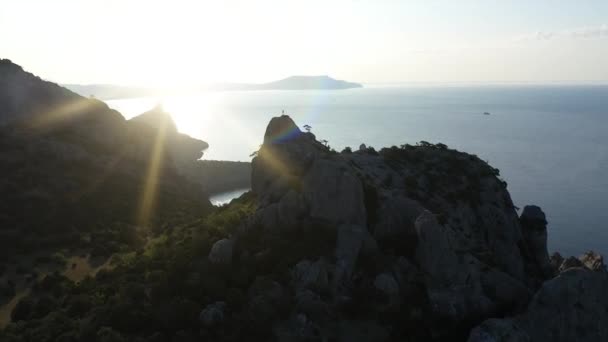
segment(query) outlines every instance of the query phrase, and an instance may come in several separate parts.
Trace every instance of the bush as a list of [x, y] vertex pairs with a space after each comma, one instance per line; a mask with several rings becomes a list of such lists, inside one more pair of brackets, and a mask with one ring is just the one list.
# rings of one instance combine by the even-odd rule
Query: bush
[[25, 297], [18, 302], [16, 306], [11, 313], [11, 317], [12, 321], [17, 321], [28, 320], [32, 318], [34, 308], [35, 304], [33, 299], [29, 297]]

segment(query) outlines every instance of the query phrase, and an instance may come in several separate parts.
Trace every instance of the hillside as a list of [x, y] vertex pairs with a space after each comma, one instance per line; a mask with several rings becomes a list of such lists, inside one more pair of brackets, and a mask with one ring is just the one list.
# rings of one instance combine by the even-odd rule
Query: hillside
[[[196, 167], [208, 144], [177, 132], [169, 115], [157, 109], [129, 121], [99, 100], [82, 97], [25, 71], [19, 66], [7, 60], [0, 60], [0, 198], [0, 327], [4, 325], [4, 305], [30, 289], [34, 280], [51, 272], [67, 272], [73, 259], [106, 261], [113, 254], [138, 250], [150, 239], [175, 225], [191, 221], [210, 211], [212, 207], [203, 183], [209, 173], [217, 176], [215, 189], [221, 191], [231, 190], [232, 175], [225, 181], [221, 163], [210, 172]], [[201, 174], [192, 173], [189, 169], [197, 169]]]
[[[6, 60], [0, 62], [0, 71], [11, 83], [3, 83], [0, 93], [0, 117], [4, 119], [0, 139], [2, 180], [0, 186], [3, 194], [0, 205], [0, 229], [3, 258], [14, 258], [14, 251], [26, 252], [34, 248], [39, 251], [49, 247], [59, 248], [96, 233], [104, 225], [118, 225], [127, 230], [138, 223], [138, 212], [152, 167], [156, 168], [153, 199], [149, 204], [150, 217], [145, 218], [146, 223], [155, 225], [175, 215], [170, 206], [181, 207], [184, 213], [195, 213], [210, 205], [202, 191], [192, 187], [190, 182], [179, 174], [177, 164], [197, 161], [207, 143], [180, 135], [175, 131], [168, 132], [159, 142], [159, 127], [142, 127], [127, 121], [117, 112], [98, 100], [83, 98], [56, 85], [39, 79]], [[156, 166], [151, 164], [154, 154], [158, 157]], [[95, 245], [95, 241], [78, 246]], [[181, 155], [174, 154], [172, 150], [179, 150]]]
[[222, 207], [163, 232], [136, 253], [117, 254], [113, 268], [76, 284], [57, 273], [38, 281], [30, 295], [21, 300], [11, 315], [15, 322], [0, 332], [0, 338], [7, 341], [331, 341], [598, 341], [607, 339], [608, 275], [602, 257], [592, 251], [578, 258], [547, 255], [547, 218], [539, 207], [527, 205], [519, 216], [498, 170], [473, 155], [455, 151], [442, 144], [421, 143], [380, 149], [367, 148], [339, 153], [328, 149], [310, 133], [303, 133], [287, 115], [271, 119], [261, 147], [252, 164], [252, 191]]

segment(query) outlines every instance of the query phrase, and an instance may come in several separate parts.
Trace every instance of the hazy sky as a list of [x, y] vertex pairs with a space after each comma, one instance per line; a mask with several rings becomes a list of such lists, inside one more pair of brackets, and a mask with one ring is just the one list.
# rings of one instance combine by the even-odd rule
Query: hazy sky
[[220, 81], [264, 82], [295, 74], [314, 75], [327, 74], [337, 78], [365, 82], [493, 82], [608, 81], [608, 0], [437, 0], [403, 1], [361, 0], [244, 1], [64, 0], [0, 0], [0, 57], [10, 59], [44, 78], [63, 83], [110, 83], [133, 84], [198, 83]]

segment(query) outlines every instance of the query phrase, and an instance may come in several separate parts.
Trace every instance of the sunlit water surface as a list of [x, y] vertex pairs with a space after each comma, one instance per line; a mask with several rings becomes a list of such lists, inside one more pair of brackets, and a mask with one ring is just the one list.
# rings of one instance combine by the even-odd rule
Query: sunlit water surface
[[[172, 113], [180, 131], [206, 141], [211, 145], [204, 158], [230, 160], [250, 160], [249, 155], [260, 146], [268, 119], [284, 110], [300, 125], [309, 124], [319, 140], [327, 139], [332, 147], [339, 151], [346, 146], [357, 147], [362, 143], [376, 147], [414, 143], [421, 140], [444, 143], [453, 148], [475, 154], [501, 170], [516, 205], [537, 204], [548, 214], [550, 249], [569, 254], [578, 254], [591, 248], [608, 254], [608, 176], [608, 86], [493, 86], [489, 87], [448, 87], [368, 88], [334, 91], [265, 91], [215, 92], [162, 99], [165, 108]], [[152, 98], [109, 100], [108, 104], [130, 118], [153, 107], [160, 100]], [[227, 195], [215, 202], [221, 204], [231, 197]]]

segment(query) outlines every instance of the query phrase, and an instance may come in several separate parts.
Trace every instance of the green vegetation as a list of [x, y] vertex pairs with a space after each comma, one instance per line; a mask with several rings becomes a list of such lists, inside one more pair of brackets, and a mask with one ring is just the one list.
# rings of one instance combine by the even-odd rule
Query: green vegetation
[[[235, 246], [234, 258], [231, 265], [218, 265], [210, 263], [207, 258], [213, 243], [234, 233], [241, 222], [255, 211], [255, 198], [249, 192], [227, 206], [220, 207], [208, 215], [166, 230], [138, 251], [114, 257], [114, 269], [99, 271], [96, 277], [88, 277], [76, 283], [57, 273], [49, 275], [35, 284], [30, 295], [21, 300], [12, 314], [14, 322], [0, 333], [0, 341], [187, 341], [201, 338], [211, 340], [269, 340], [273, 321], [295, 305], [286, 297], [270, 307], [262, 303], [254, 304], [247, 302], [248, 293], [270, 282], [276, 282], [288, 288], [290, 267], [302, 259], [323, 256], [330, 259], [336, 242], [336, 230], [325, 227], [312, 227], [291, 230], [287, 233], [262, 233], [257, 226], [242, 234]], [[230, 313], [219, 328], [203, 327], [199, 321], [199, 314], [205, 305], [224, 300]]]
[[508, 184], [499, 178], [500, 172], [483, 161], [476, 156], [450, 149], [443, 143], [432, 144], [423, 140], [415, 146], [407, 144], [397, 147], [383, 148], [380, 153], [389, 166], [396, 170], [408, 170], [404, 174], [403, 185], [408, 196], [419, 200], [429, 208], [435, 208], [440, 220], [442, 220], [441, 210], [437, 209], [438, 203], [435, 203], [434, 198], [446, 198], [453, 206], [461, 202], [474, 208], [481, 204], [481, 198], [482, 182], [489, 180], [494, 180], [505, 189]]
[[3, 194], [0, 204], [0, 260], [8, 261], [20, 254], [28, 255], [47, 250], [49, 256], [58, 250], [66, 247], [93, 250], [94, 255], [107, 256], [117, 252], [141, 247], [146, 234], [143, 228], [151, 228], [152, 232], [162, 231], [165, 227], [189, 220], [209, 209], [210, 205], [191, 184], [176, 176], [170, 168], [163, 169], [163, 177], [158, 184], [158, 203], [145, 227], [138, 227], [137, 214], [144, 189], [144, 181], [140, 175], [145, 175], [149, 164], [144, 160], [134, 160], [117, 151], [110, 154], [83, 152], [73, 145], [65, 143], [61, 138], [64, 134], [49, 136], [22, 136], [23, 132], [2, 132], [0, 136], [0, 162], [1, 170], [0, 190]]

